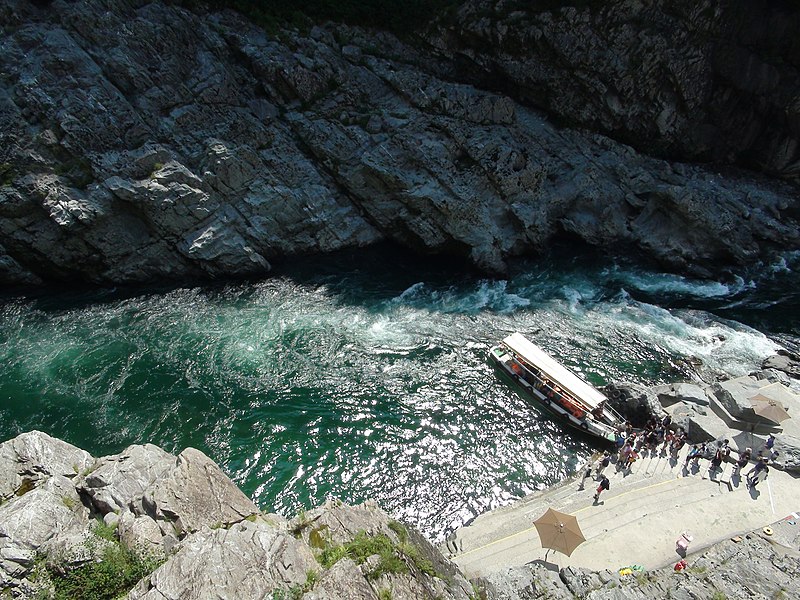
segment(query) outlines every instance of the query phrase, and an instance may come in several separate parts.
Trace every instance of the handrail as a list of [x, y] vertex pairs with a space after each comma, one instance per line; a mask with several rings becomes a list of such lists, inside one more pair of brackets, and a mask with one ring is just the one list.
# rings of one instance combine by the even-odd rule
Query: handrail
[[[520, 359], [516, 353], [511, 352], [515, 362], [541, 384], [540, 392], [546, 390], [554, 395], [557, 394], [561, 396], [561, 401], [554, 399], [564, 410], [571, 414], [577, 419], [585, 419], [592, 414], [588, 407], [567, 390], [560, 388], [556, 391], [555, 387], [546, 383], [544, 379], [533, 372], [528, 366], [525, 361]], [[580, 415], [570, 409], [568, 405], [572, 405], [575, 409], [581, 413]], [[544, 394], [552, 398], [549, 394]]]
[[[575, 396], [568, 390], [559, 387], [559, 393], [563, 396], [567, 397], [572, 403], [576, 405], [587, 415], [592, 414], [592, 408]], [[512, 350], [508, 350], [518, 364], [551, 391], [555, 391], [552, 387], [547, 385], [542, 378], [536, 375], [530, 368], [525, 360]], [[620, 418], [618, 414], [614, 417]]]

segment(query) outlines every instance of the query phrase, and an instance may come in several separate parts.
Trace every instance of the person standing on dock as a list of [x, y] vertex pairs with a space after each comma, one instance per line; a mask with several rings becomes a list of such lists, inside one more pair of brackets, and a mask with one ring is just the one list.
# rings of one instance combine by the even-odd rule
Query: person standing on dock
[[607, 490], [610, 489], [610, 483], [607, 477], [603, 475], [596, 490], [596, 492], [593, 497], [594, 499], [594, 503], [598, 503], [599, 497], [603, 490]]
[[620, 469], [627, 465], [628, 459], [630, 455], [633, 451], [633, 449], [629, 440], [626, 441], [619, 451], [618, 456], [617, 468]]
[[608, 451], [604, 451], [603, 456], [598, 460], [596, 468], [596, 478], [599, 478], [603, 473], [605, 469], [610, 463], [610, 454]]
[[584, 484], [585, 480], [591, 476], [592, 470], [592, 464], [588, 463], [585, 468], [579, 484], [578, 490], [584, 490]]
[[738, 460], [736, 462], [732, 475], [740, 475], [742, 470], [749, 462], [751, 458], [752, 452], [751, 448], [747, 447], [744, 451], [740, 452]]
[[754, 488], [756, 487], [758, 483], [766, 479], [769, 470], [768, 463], [768, 459], [762, 457], [756, 464], [747, 474], [747, 485]]

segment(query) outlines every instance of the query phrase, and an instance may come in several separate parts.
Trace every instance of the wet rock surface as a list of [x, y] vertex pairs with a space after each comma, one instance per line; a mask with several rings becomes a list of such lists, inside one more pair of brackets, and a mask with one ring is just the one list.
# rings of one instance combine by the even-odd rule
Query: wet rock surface
[[[411, 250], [459, 256], [488, 271], [503, 272], [510, 257], [541, 250], [557, 238], [571, 235], [592, 244], [637, 249], [670, 269], [704, 275], [765, 258], [772, 252], [797, 247], [796, 187], [743, 172], [715, 170], [651, 158], [622, 143], [584, 129], [563, 128], [525, 104], [538, 81], [516, 85], [522, 96], [455, 75], [465, 56], [485, 70], [490, 63], [512, 72], [511, 58], [486, 47], [486, 61], [464, 45], [456, 55], [381, 33], [334, 25], [271, 35], [230, 12], [197, 14], [172, 3], [102, 0], [40, 4], [11, 0], [0, 14], [6, 35], [0, 44], [0, 140], [2, 147], [0, 189], [0, 283], [27, 284], [49, 281], [142, 282], [264, 274], [283, 257], [364, 246], [389, 239]], [[706, 131], [684, 115], [685, 97], [706, 69], [703, 55], [694, 75], [695, 56], [685, 37], [647, 31], [638, 37], [631, 25], [620, 26], [614, 52], [661, 62], [638, 67], [618, 115], [588, 107], [603, 131], [628, 121], [649, 148], [653, 123], [663, 122], [659, 133], [669, 151], [687, 131]], [[645, 9], [637, 3], [617, 2], [595, 18], [576, 8], [542, 12], [539, 38], [565, 51], [564, 63], [616, 64], [607, 57], [575, 41], [626, 10], [632, 23]], [[549, 93], [558, 105], [598, 100], [617, 106], [586, 77], [584, 93], [557, 84]], [[484, 28], [470, 11], [463, 13], [463, 34], [481, 45], [497, 24]], [[794, 169], [791, 127], [770, 138], [785, 151], [786, 170]], [[522, 43], [534, 54], [515, 58], [520, 79], [536, 61], [541, 46]], [[633, 92], [651, 79], [659, 80], [657, 101]], [[774, 132], [765, 122], [756, 121], [754, 141]], [[528, 20], [519, 34], [526, 40], [537, 30]], [[677, 32], [685, 21], [680, 9], [670, 22]], [[509, 15], [508, 40], [514, 40], [517, 17]], [[718, 18], [700, 11], [709, 27], [719, 27]], [[738, 116], [730, 121], [737, 132], [744, 128]], [[676, 77], [680, 94], [668, 89]]]

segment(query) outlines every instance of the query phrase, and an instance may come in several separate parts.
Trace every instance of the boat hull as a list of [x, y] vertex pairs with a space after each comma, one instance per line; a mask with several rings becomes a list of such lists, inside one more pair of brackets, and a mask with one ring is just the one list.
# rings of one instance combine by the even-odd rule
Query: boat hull
[[515, 360], [512, 354], [508, 352], [501, 346], [495, 346], [490, 351], [490, 361], [498, 372], [507, 379], [520, 394], [555, 420], [574, 429], [604, 442], [616, 442], [616, 433], [614, 428], [611, 424], [601, 423], [585, 418], [578, 418], [563, 406], [549, 397], [547, 386], [538, 386], [540, 382], [531, 377]]

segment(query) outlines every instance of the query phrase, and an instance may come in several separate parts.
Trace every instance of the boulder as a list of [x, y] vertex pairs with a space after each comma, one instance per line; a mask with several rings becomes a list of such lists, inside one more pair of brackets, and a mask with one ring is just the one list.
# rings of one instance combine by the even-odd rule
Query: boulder
[[[312, 590], [303, 596], [303, 600], [333, 600], [337, 599], [348, 600], [379, 600], [378, 592], [369, 582], [360, 568], [354, 561], [348, 558], [340, 560], [322, 574], [319, 581]], [[395, 598], [394, 593], [391, 598]]]
[[750, 400], [764, 384], [749, 375], [736, 378], [712, 384], [711, 389], [715, 397], [731, 416], [746, 422], [754, 422], [759, 420], [754, 414]]
[[787, 351], [779, 350], [777, 354], [769, 357], [762, 362], [762, 369], [773, 369], [782, 372], [791, 377], [796, 379], [800, 379], [800, 358], [796, 355]]
[[126, 508], [142, 513], [143, 509], [141, 500], [145, 490], [174, 467], [176, 458], [155, 445], [131, 445], [119, 454], [101, 458], [96, 464], [96, 468], [76, 483], [78, 490], [90, 499], [95, 510], [104, 515], [110, 512], [119, 512]]
[[627, 419], [635, 427], [643, 427], [649, 419], [654, 416], [660, 419], [665, 413], [656, 394], [652, 389], [642, 385], [630, 382], [608, 384], [604, 390], [609, 399], [611, 406]]
[[791, 435], [783, 434], [777, 434], [773, 448], [779, 452], [775, 462], [782, 468], [787, 471], [800, 472], [800, 439]]
[[582, 568], [567, 567], [560, 570], [560, 577], [570, 591], [578, 598], [582, 598], [587, 597], [588, 593], [594, 590], [598, 590], [613, 582], [613, 587], [617, 586], [619, 582], [619, 577], [614, 577], [610, 571], [601, 572], [597, 572]]
[[701, 414], [697, 413], [688, 418], [687, 438], [694, 443], [707, 442], [715, 440], [730, 439], [734, 432], [720, 419], [714, 413], [706, 414]]
[[143, 511], [158, 522], [170, 522], [179, 538], [205, 527], [228, 526], [259, 513], [258, 509], [211, 459], [197, 449], [188, 448], [179, 454], [174, 466], [145, 490], [142, 500]]
[[[709, 411], [705, 406], [697, 404], [691, 403], [678, 402], [670, 405], [665, 409], [672, 417], [672, 429], [682, 428], [689, 436], [691, 440], [696, 440], [690, 435], [690, 429], [692, 428], [691, 421], [697, 421], [709, 415]], [[703, 441], [701, 438], [695, 441]]]
[[677, 403], [692, 404], [696, 404], [705, 406], [709, 405], [710, 400], [705, 387], [691, 383], [678, 382], [678, 383], [654, 386], [651, 390], [656, 394], [660, 403], [664, 407]]
[[82, 503], [70, 479], [55, 473], [36, 488], [0, 506], [0, 582], [3, 588], [16, 585], [14, 581], [24, 578], [33, 566], [35, 557], [40, 553], [48, 553], [51, 549], [61, 555], [66, 554], [69, 548], [82, 545], [86, 538], [90, 524], [89, 511]]
[[308, 579], [308, 573], [321, 570], [307, 545], [286, 532], [271, 527], [265, 523], [244, 521], [227, 528], [212, 529], [205, 528], [189, 537], [174, 556], [136, 586], [129, 594], [129, 600], [163, 600], [167, 598], [186, 600], [203, 600], [210, 598], [237, 600], [277, 597], [280, 592], [289, 597], [290, 590], [303, 588]]
[[327, 500], [322, 506], [297, 516], [289, 522], [289, 529], [297, 534], [313, 548], [321, 549], [327, 546], [342, 544], [351, 541], [360, 531], [370, 535], [383, 534], [398, 542], [397, 533], [389, 526], [391, 519], [374, 501], [368, 501], [356, 506], [347, 505], [336, 499]]
[[94, 460], [89, 453], [66, 442], [39, 431], [30, 431], [0, 444], [0, 498], [8, 499], [14, 495], [22, 495], [48, 478], [57, 475], [68, 477], [74, 477], [91, 466]]
[[119, 517], [117, 525], [117, 530], [120, 541], [130, 548], [135, 548], [156, 556], [164, 556], [178, 541], [174, 534], [164, 533], [158, 523], [147, 515], [137, 515], [129, 510], [124, 510]]

